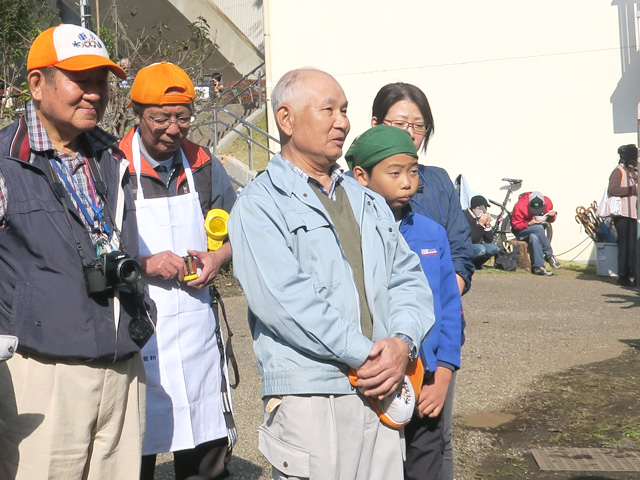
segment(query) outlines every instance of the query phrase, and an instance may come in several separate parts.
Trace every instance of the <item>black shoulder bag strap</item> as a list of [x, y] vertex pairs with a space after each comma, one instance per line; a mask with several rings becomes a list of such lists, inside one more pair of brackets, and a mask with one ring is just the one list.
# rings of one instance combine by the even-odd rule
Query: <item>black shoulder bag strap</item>
[[[225, 308], [220, 295], [217, 289], [213, 284], [209, 286], [211, 302], [211, 306], [215, 314], [217, 323], [216, 330], [216, 334], [218, 346], [220, 352], [221, 380], [221, 398], [224, 418], [228, 433], [228, 449], [229, 455], [237, 440], [238, 436], [233, 415], [230, 393], [227, 386], [228, 385], [225, 370], [225, 365], [231, 365], [230, 371], [233, 371], [234, 383], [229, 382], [230, 387], [235, 389], [239, 383], [239, 372], [237, 363], [233, 352], [231, 338], [233, 335], [228, 322]], [[221, 328], [221, 318], [226, 325], [227, 335], [226, 346], [223, 340]]]

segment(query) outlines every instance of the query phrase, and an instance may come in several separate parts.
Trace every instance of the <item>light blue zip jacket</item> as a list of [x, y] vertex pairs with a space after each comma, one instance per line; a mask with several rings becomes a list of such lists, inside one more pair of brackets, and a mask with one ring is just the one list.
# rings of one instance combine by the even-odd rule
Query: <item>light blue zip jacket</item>
[[[231, 214], [229, 231], [233, 254], [234, 274], [243, 287], [249, 305], [249, 321], [254, 341], [254, 351], [263, 382], [263, 396], [297, 394], [353, 394], [347, 375], [350, 367], [356, 368], [363, 364], [374, 343], [361, 333], [358, 297], [351, 269], [340, 246], [334, 225], [312, 187], [278, 154], [269, 163], [267, 170], [241, 192]], [[342, 181], [361, 232], [366, 296], [374, 322], [373, 341], [400, 333], [406, 334], [419, 345], [434, 323], [432, 294], [417, 257], [406, 244], [383, 198], [346, 176]]]

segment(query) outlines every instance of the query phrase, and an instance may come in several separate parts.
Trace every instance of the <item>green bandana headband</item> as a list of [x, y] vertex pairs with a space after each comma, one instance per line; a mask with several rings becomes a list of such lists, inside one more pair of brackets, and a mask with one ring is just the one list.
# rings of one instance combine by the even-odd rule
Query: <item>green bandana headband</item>
[[409, 133], [405, 130], [398, 128], [385, 125], [378, 125], [365, 132], [355, 139], [345, 156], [345, 160], [352, 171], [355, 166], [359, 166], [365, 169], [375, 166], [378, 162], [397, 154], [406, 154], [418, 159], [417, 151]]

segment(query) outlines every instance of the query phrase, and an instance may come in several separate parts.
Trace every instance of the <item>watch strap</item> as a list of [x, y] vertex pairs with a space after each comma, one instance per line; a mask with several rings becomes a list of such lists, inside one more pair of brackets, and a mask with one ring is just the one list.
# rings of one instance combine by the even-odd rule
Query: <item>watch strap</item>
[[417, 346], [413, 340], [409, 336], [405, 334], [397, 334], [393, 336], [400, 339], [408, 346], [409, 350], [409, 361], [414, 361], [417, 357], [418, 350]]

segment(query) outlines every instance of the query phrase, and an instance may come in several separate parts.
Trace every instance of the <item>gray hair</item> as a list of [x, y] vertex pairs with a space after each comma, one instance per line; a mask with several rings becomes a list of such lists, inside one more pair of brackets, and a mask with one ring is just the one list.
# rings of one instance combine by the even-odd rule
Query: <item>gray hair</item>
[[277, 110], [281, 105], [290, 101], [299, 96], [299, 88], [297, 88], [300, 81], [306, 73], [312, 71], [325, 73], [318, 69], [311, 67], [306, 67], [292, 70], [284, 74], [273, 89], [271, 95], [271, 102], [274, 115], [275, 116]]

